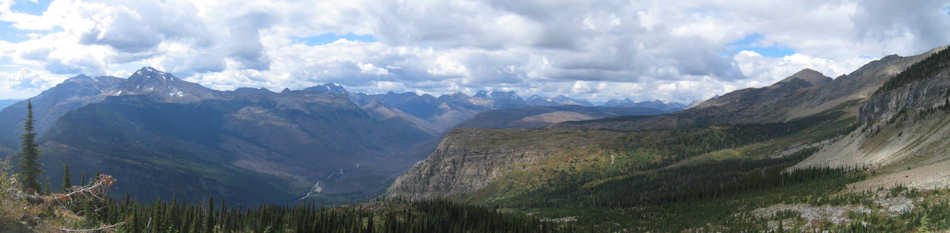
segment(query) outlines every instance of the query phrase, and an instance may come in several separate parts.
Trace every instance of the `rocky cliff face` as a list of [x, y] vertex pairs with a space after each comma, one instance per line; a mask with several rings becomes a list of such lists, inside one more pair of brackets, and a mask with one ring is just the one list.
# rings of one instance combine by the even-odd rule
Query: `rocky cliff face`
[[580, 132], [557, 130], [553, 131], [538, 129], [474, 129], [460, 128], [450, 131], [437, 148], [424, 160], [420, 161], [397, 179], [388, 191], [388, 197], [414, 200], [448, 196], [480, 190], [498, 178], [518, 169], [528, 169], [548, 158], [573, 148], [579, 148], [613, 134], [606, 132]]
[[941, 61], [942, 57], [950, 57], [950, 51], [943, 51], [937, 53], [931, 52], [934, 58], [926, 60], [936, 64], [919, 64], [926, 67], [914, 67], [907, 69], [907, 73], [899, 75], [896, 79], [888, 83], [888, 86], [877, 92], [861, 107], [860, 112], [862, 123], [871, 124], [879, 120], [889, 120], [905, 111], [924, 111], [947, 105], [950, 94], [950, 61]]
[[926, 189], [950, 185], [950, 170], [945, 168], [950, 165], [950, 156], [946, 153], [950, 148], [950, 141], [944, 140], [950, 136], [950, 72], [950, 51], [937, 49], [924, 55], [925, 59], [911, 66], [883, 85], [881, 89], [874, 92], [861, 107], [859, 113], [861, 126], [842, 139], [825, 147], [814, 155], [799, 164], [794, 168], [815, 167], [868, 167], [877, 169], [879, 175], [854, 185], [858, 189], [871, 189], [896, 185], [903, 185]]

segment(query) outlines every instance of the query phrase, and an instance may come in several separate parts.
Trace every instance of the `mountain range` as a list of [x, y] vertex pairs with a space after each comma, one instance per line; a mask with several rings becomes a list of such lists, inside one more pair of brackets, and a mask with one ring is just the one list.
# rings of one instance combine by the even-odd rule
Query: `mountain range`
[[[492, 91], [434, 96], [411, 93], [353, 94], [337, 83], [279, 92], [243, 87], [232, 91], [216, 91], [146, 66], [128, 78], [76, 76], [32, 98], [44, 164], [52, 187], [59, 187], [60, 167], [68, 164], [82, 178], [101, 171], [122, 179], [112, 190], [114, 195], [127, 193], [139, 200], [171, 199], [197, 203], [208, 196], [249, 205], [313, 200], [330, 204], [382, 198], [341, 208], [368, 208], [377, 213], [405, 212], [407, 217], [417, 213], [396, 206], [427, 199], [497, 207], [487, 211], [523, 214], [565, 227], [600, 232], [654, 231], [689, 232], [770, 231], [816, 229], [886, 231], [929, 230], [929, 216], [946, 216], [946, 191], [949, 181], [950, 117], [950, 51], [944, 46], [913, 57], [887, 56], [833, 79], [807, 68], [769, 86], [733, 91], [687, 107], [659, 102], [611, 101], [603, 107], [564, 97], [523, 99], [513, 92]], [[0, 155], [14, 155], [26, 102], [21, 101], [0, 111]]]
[[[174, 198], [195, 201], [211, 194], [223, 200], [247, 203], [276, 203], [304, 198], [331, 202], [369, 199], [383, 191], [396, 177], [430, 152], [445, 131], [482, 113], [533, 107], [513, 92], [479, 92], [473, 96], [454, 94], [437, 97], [410, 93], [365, 94], [349, 92], [338, 84], [325, 84], [298, 90], [286, 89], [278, 93], [264, 89], [242, 88], [231, 91], [213, 90], [146, 66], [126, 78], [81, 75], [71, 78], [31, 99], [43, 154], [42, 159], [53, 186], [58, 187], [63, 167], [67, 162], [75, 174], [107, 173], [128, 180], [114, 187], [114, 193], [129, 193], [141, 200], [149, 200]], [[20, 101], [0, 111], [0, 154], [16, 154], [23, 118], [26, 114], [26, 101]], [[577, 111], [593, 116], [605, 116], [658, 114], [666, 111], [650, 108], [575, 107], [565, 107], [561, 112]], [[564, 97], [542, 102], [549, 105], [583, 102]], [[535, 115], [547, 113], [534, 111]]]
[[[437, 97], [426, 94], [420, 95], [409, 92], [404, 93], [366, 94], [360, 93], [350, 94], [352, 100], [368, 111], [381, 118], [402, 118], [413, 123], [417, 127], [433, 134], [441, 134], [457, 126], [462, 127], [476, 127], [477, 125], [463, 123], [484, 120], [499, 122], [504, 119], [491, 119], [496, 116], [509, 115], [504, 112], [531, 112], [535, 115], [549, 113], [562, 106], [574, 110], [584, 109], [586, 113], [601, 112], [605, 115], [597, 115], [593, 118], [612, 116], [628, 115], [643, 115], [673, 112], [685, 108], [684, 104], [655, 101], [644, 102], [622, 101], [613, 100], [602, 106], [596, 106], [588, 101], [575, 99], [561, 95], [551, 98], [546, 98], [534, 95], [524, 99], [512, 91], [480, 91], [471, 96], [459, 93], [444, 95]], [[531, 124], [535, 127], [545, 126], [548, 124]], [[528, 114], [519, 117], [530, 117]], [[473, 120], [477, 115], [481, 118]], [[577, 113], [577, 115], [584, 115], [585, 113]], [[512, 127], [524, 127], [524, 125]]]
[[[900, 72], [941, 50], [935, 49], [921, 55], [906, 57], [891, 55], [863, 66], [850, 74], [833, 79], [811, 69], [804, 69], [770, 86], [738, 90], [702, 102], [684, 110], [668, 114], [641, 116], [626, 116], [597, 119], [582, 119], [557, 123], [541, 129], [470, 129], [454, 129], [426, 159], [417, 163], [406, 173], [398, 178], [388, 192], [389, 197], [410, 198], [450, 197], [460, 195], [481, 200], [506, 200], [520, 192], [538, 192], [522, 188], [537, 185], [523, 182], [525, 173], [546, 178], [564, 176], [552, 165], [568, 159], [573, 164], [580, 159], [608, 158], [612, 165], [617, 158], [610, 148], [636, 146], [656, 139], [659, 146], [673, 142], [659, 143], [666, 139], [650, 137], [685, 137], [684, 130], [704, 131], [727, 133], [741, 131], [732, 127], [777, 127], [794, 132], [808, 128], [812, 131], [845, 131], [857, 117], [861, 105], [879, 88]], [[644, 151], [647, 161], [656, 161], [656, 167], [670, 166], [697, 154], [688, 153], [682, 157], [669, 158], [669, 154], [651, 150]], [[810, 136], [801, 138], [787, 139], [797, 145], [809, 145], [828, 138]], [[778, 140], [764, 134], [748, 142], [767, 139]], [[726, 137], [717, 133], [708, 137], [719, 138]], [[691, 145], [696, 143], [678, 142]]]

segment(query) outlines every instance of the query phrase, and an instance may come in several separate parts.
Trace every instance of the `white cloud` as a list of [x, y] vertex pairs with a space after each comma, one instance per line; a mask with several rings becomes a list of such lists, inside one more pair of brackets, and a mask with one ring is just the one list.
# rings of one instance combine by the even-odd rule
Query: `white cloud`
[[[938, 1], [895, 2], [807, 1], [781, 2], [745, 1], [492, 1], [451, 0], [447, 1], [185, 1], [92, 1], [64, 0], [53, 2], [41, 16], [10, 11], [11, 1], [0, 1], [0, 21], [11, 22], [13, 28], [33, 33], [28, 40], [17, 43], [0, 41], [0, 49], [9, 64], [57, 78], [75, 74], [125, 74], [139, 66], [150, 65], [217, 89], [231, 89], [243, 86], [273, 89], [300, 88], [324, 82], [338, 82], [350, 89], [373, 92], [412, 91], [439, 94], [458, 91], [470, 92], [482, 89], [514, 90], [523, 95], [565, 95], [602, 101], [611, 98], [653, 99], [688, 102], [745, 87], [764, 86], [806, 67], [834, 76], [844, 74], [873, 58], [895, 53], [910, 55], [950, 42], [950, 17], [945, 10], [948, 4]], [[731, 51], [728, 44], [754, 33], [763, 35], [758, 45], [780, 45], [796, 51], [791, 55], [780, 58], [760, 56], [750, 51]], [[339, 40], [329, 44], [307, 45], [296, 39], [327, 34], [371, 35], [377, 42]], [[11, 77], [38, 77], [9, 73], [0, 81], [1, 89], [12, 90], [15, 82]], [[23, 90], [16, 93], [36, 93], [40, 90]]]
[[0, 72], [0, 93], [4, 93], [3, 98], [12, 99], [23, 99], [31, 97], [42, 91], [51, 87], [63, 81], [65, 78], [59, 75], [54, 75], [46, 72], [34, 70], [29, 68], [22, 68], [13, 72]]

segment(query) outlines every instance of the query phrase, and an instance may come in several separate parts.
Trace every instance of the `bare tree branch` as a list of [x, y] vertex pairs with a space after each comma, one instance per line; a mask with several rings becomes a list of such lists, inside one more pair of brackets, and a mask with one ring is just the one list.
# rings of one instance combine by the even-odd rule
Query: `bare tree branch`
[[107, 193], [109, 187], [114, 184], [116, 180], [112, 176], [104, 174], [100, 174], [94, 183], [83, 187], [74, 186], [72, 187], [73, 191], [68, 193], [62, 194], [40, 195], [26, 195], [26, 200], [42, 200], [43, 203], [65, 205], [69, 204], [77, 197], [87, 197], [99, 200], [104, 200], [103, 196]]

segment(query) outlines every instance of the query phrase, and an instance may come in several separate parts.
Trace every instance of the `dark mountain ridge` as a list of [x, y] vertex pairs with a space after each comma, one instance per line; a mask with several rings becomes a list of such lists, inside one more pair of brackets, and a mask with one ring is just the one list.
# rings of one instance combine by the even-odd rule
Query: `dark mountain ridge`
[[[168, 199], [176, 195], [180, 199], [198, 200], [210, 194], [231, 201], [276, 202], [293, 200], [316, 189], [313, 198], [328, 201], [370, 197], [384, 188], [398, 174], [423, 156], [427, 144], [433, 137], [401, 119], [378, 119], [354, 103], [340, 86], [330, 84], [299, 90], [276, 93], [261, 89], [244, 88], [232, 91], [216, 91], [146, 66], [128, 78], [75, 76], [32, 99], [47, 173], [55, 186], [59, 184], [63, 163], [71, 163], [74, 173], [90, 175], [98, 170], [127, 180], [115, 187], [116, 194], [130, 193], [141, 200]], [[12, 133], [4, 136], [4, 154], [13, 154], [22, 117], [25, 113], [25, 101], [0, 112], [0, 117], [12, 119], [0, 124]]]
[[[150, 67], [144, 67], [127, 78], [78, 76], [71, 78], [31, 99], [44, 155], [43, 159], [53, 186], [59, 186], [62, 166], [69, 162], [75, 174], [104, 172], [133, 181], [116, 187], [116, 193], [130, 193], [143, 200], [176, 197], [184, 199], [213, 195], [225, 200], [251, 200], [255, 202], [279, 202], [305, 196], [326, 201], [364, 199], [382, 191], [395, 177], [436, 147], [436, 139], [449, 129], [481, 112], [502, 109], [521, 113], [532, 106], [513, 92], [487, 91], [471, 96], [459, 93], [436, 97], [411, 93], [372, 95], [349, 93], [341, 85], [329, 83], [300, 90], [284, 90], [278, 93], [266, 89], [242, 88], [231, 91], [213, 90]], [[8, 133], [0, 134], [0, 155], [13, 155], [16, 150], [26, 103], [22, 101], [0, 112], [1, 126]], [[644, 113], [648, 109], [563, 106], [543, 109], [581, 112], [590, 118]], [[564, 96], [545, 100], [549, 103], [579, 102]], [[542, 123], [551, 119], [539, 118]]]

